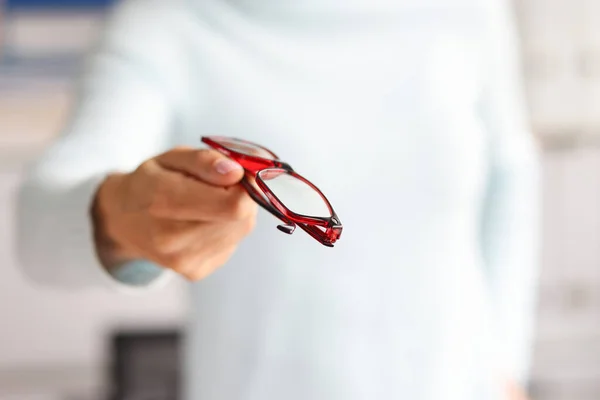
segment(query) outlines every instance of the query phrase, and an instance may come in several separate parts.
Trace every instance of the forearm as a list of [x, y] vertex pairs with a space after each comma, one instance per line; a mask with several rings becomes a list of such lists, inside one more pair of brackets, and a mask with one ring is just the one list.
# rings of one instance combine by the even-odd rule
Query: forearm
[[107, 179], [104, 173], [81, 182], [64, 182], [60, 185], [41, 184], [34, 173], [23, 186], [19, 194], [18, 203], [17, 246], [21, 269], [29, 279], [41, 285], [79, 289], [100, 285], [128, 291], [135, 287], [159, 286], [168, 279], [167, 271], [145, 260], [137, 258], [133, 253], [124, 251], [105, 233], [94, 210], [99, 204], [95, 201], [98, 190]]
[[34, 172], [23, 185], [19, 194], [17, 205], [17, 248], [22, 270], [33, 280], [40, 283], [77, 287], [83, 287], [95, 284], [104, 277], [95, 254], [92, 225], [90, 218], [90, 205], [99, 184], [103, 179], [103, 175], [93, 176], [83, 180], [61, 180], [61, 182], [48, 182]]
[[[159, 2], [124, 2], [110, 20], [97, 54], [90, 59], [86, 75], [80, 84], [80, 94], [70, 119], [62, 134], [50, 147], [44, 155], [29, 171], [19, 194], [18, 209], [18, 251], [23, 270], [35, 281], [78, 287], [98, 284], [102, 280], [114, 283], [111, 275], [121, 270], [122, 260], [130, 255], [117, 254], [103, 236], [97, 237], [96, 226], [99, 221], [94, 220], [93, 207], [98, 189], [110, 173], [130, 171], [145, 160], [170, 147], [170, 129], [173, 122], [173, 109], [178, 102], [172, 88], [178, 87], [178, 75], [169, 70], [183, 63], [176, 57], [165, 57], [165, 51], [172, 48], [170, 20], [161, 18], [168, 7]], [[111, 265], [108, 271], [103, 265]]]

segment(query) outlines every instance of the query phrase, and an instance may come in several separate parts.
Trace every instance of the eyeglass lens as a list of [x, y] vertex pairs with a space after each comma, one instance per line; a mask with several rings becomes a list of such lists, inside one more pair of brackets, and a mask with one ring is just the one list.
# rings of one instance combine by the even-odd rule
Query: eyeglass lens
[[261, 171], [257, 174], [269, 189], [280, 201], [284, 205], [291, 211], [297, 214], [312, 217], [322, 217], [326, 218], [331, 217], [331, 210], [319, 192], [302, 180], [297, 178], [286, 171], [282, 169], [266, 169]]

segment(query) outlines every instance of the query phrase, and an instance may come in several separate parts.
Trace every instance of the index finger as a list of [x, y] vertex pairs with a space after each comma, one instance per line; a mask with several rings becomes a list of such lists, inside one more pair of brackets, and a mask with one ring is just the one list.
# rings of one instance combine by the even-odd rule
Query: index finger
[[230, 186], [239, 182], [244, 177], [244, 170], [242, 166], [215, 150], [205, 149], [195, 149], [187, 147], [178, 147], [160, 155], [155, 158], [156, 162], [162, 167], [169, 170], [189, 175], [201, 181], [214, 186]]
[[254, 216], [257, 207], [255, 203], [241, 186], [223, 187], [216, 187], [178, 173], [167, 170], [162, 170], [158, 172], [157, 178], [161, 183], [157, 189], [153, 206], [153, 214], [158, 217], [186, 221], [229, 221], [240, 220]]

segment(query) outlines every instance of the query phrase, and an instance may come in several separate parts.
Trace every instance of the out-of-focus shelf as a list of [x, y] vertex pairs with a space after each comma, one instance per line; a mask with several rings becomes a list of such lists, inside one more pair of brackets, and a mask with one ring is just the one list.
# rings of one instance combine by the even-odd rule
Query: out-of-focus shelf
[[557, 152], [566, 152], [584, 148], [600, 148], [600, 127], [597, 129], [585, 129], [572, 126], [565, 126], [552, 128], [548, 127], [540, 128], [532, 128], [536, 138], [539, 142], [544, 152], [552, 153]]
[[49, 81], [57, 83], [66, 82], [70, 81], [73, 77], [78, 75], [84, 56], [83, 54], [66, 54], [54, 56], [20, 57], [9, 54], [4, 54], [0, 61], [0, 92], [29, 87], [40, 82]]
[[104, 375], [101, 368], [85, 365], [54, 365], [50, 366], [21, 367], [8, 370], [0, 370], [0, 399], [5, 400], [55, 400], [64, 399], [67, 395], [73, 398], [90, 399], [107, 398], [99, 395], [106, 392], [102, 379]]
[[29, 57], [50, 56], [60, 54], [80, 54], [88, 50], [96, 42], [106, 14], [105, 8], [95, 9], [86, 9], [54, 10], [50, 8], [34, 8], [32, 9], [12, 9], [6, 13], [3, 30], [3, 52], [21, 57]]
[[[70, 108], [72, 100], [72, 85], [66, 82], [54, 81], [43, 81], [39, 80], [29, 85], [0, 91], [0, 153], [11, 154], [26, 153], [45, 144], [58, 134], [64, 123]], [[5, 157], [0, 156], [0, 163], [5, 162]]]
[[68, 12], [52, 10], [32, 9], [11, 9], [3, 21], [0, 54], [0, 168], [6, 170], [19, 166], [35, 156], [61, 131], [72, 101], [73, 78], [77, 76], [84, 58], [98, 37], [107, 10], [101, 7]]

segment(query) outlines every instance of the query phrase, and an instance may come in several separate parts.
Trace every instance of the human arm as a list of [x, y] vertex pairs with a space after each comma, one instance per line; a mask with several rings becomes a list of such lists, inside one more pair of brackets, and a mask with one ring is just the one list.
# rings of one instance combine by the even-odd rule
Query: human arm
[[[170, 148], [182, 93], [185, 88], [186, 64], [173, 27], [173, 14], [178, 12], [176, 2], [148, 1], [130, 1], [121, 4], [109, 22], [105, 36], [85, 75], [75, 111], [62, 135], [54, 142], [41, 158], [29, 168], [19, 194], [18, 209], [18, 252], [23, 270], [30, 278], [41, 283], [75, 287], [96, 285], [103, 281], [126, 289], [160, 282], [168, 263], [156, 252], [151, 254], [147, 249], [133, 249], [123, 242], [130, 238], [115, 237], [117, 221], [129, 216], [116, 210], [118, 204], [131, 204], [130, 199], [114, 188], [129, 187], [150, 174], [141, 165], [157, 164], [155, 170], [165, 169], [164, 163], [156, 162], [156, 155]], [[136, 195], [150, 197], [153, 193], [129, 190]], [[184, 167], [170, 164], [173, 169], [181, 171]], [[149, 224], [162, 233], [160, 224]], [[206, 178], [199, 169], [196, 179]]]

